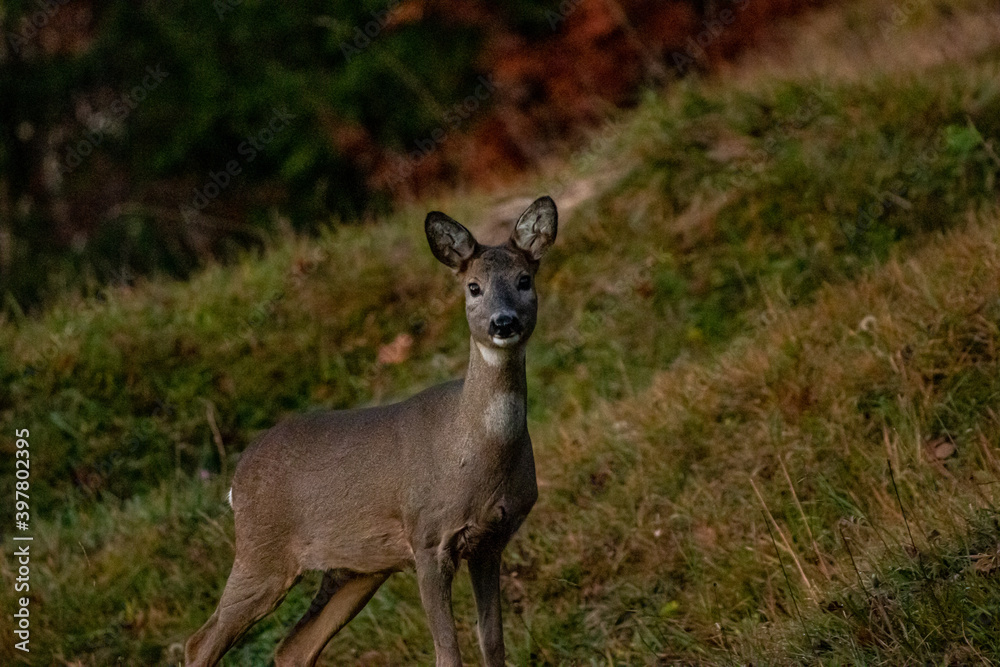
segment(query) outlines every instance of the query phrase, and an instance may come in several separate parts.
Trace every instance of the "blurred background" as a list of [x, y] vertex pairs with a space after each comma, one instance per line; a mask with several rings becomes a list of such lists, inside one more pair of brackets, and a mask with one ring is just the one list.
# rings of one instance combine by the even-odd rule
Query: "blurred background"
[[714, 69], [754, 43], [769, 24], [818, 3], [793, 0], [522, 0], [500, 3], [482, 1], [302, 2], [286, 5], [243, 0], [136, 2], [98, 0], [12, 0], [0, 12], [0, 230], [0, 281], [5, 309], [30, 310], [58, 291], [129, 283], [152, 272], [182, 277], [211, 259], [228, 259], [241, 249], [260, 246], [282, 229], [310, 232], [325, 224], [349, 224], [389, 210], [403, 200], [445, 189], [495, 187], [579, 145], [586, 132], [619, 108], [635, 106], [644, 89], [661, 87], [688, 73]]
[[[1000, 5], [994, 0], [574, 0], [329, 2], [20, 0], [0, 4], [0, 498], [28, 484], [27, 521], [0, 520], [0, 537], [31, 535], [31, 657], [39, 666], [178, 665], [184, 642], [212, 613], [233, 563], [233, 514], [225, 498], [242, 451], [264, 430], [294, 413], [388, 403], [465, 373], [470, 348], [463, 293], [429, 251], [421, 223], [429, 210], [444, 211], [477, 232], [503, 234], [530, 199], [549, 193], [559, 207], [559, 238], [539, 268], [539, 323], [527, 352], [528, 410], [540, 499], [504, 554], [502, 580], [508, 665], [1000, 665], [1000, 82]], [[433, 663], [433, 647], [413, 574], [394, 575], [326, 650], [321, 664], [377, 667]], [[307, 609], [320, 578], [312, 572], [229, 653], [227, 666], [267, 665], [279, 640]], [[472, 589], [462, 574], [453, 595], [463, 656], [477, 656]], [[0, 560], [0, 609], [15, 609], [20, 571], [9, 550]], [[0, 642], [0, 665], [24, 658], [7, 640]], [[11, 433], [30, 430], [30, 447], [17, 449]]]

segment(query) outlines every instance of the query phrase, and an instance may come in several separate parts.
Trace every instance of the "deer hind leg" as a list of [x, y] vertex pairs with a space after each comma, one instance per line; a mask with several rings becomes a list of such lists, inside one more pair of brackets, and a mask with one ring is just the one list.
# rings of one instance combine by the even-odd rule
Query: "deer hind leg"
[[361, 574], [330, 570], [325, 573], [320, 588], [309, 609], [277, 649], [275, 660], [276, 667], [312, 667], [331, 638], [351, 620], [367, 603], [388, 577], [390, 573]]
[[188, 641], [185, 648], [185, 663], [187, 667], [211, 667], [217, 664], [225, 653], [252, 625], [275, 609], [281, 602], [296, 579], [295, 574], [244, 566], [237, 560], [234, 564], [218, 606], [212, 616]]

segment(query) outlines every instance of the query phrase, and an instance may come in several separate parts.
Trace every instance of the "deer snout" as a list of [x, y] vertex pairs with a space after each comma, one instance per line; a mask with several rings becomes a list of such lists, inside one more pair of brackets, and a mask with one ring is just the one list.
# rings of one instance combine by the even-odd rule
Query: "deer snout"
[[520, 335], [523, 330], [523, 326], [515, 314], [507, 312], [495, 313], [491, 318], [489, 326], [488, 333], [493, 339], [509, 339]]

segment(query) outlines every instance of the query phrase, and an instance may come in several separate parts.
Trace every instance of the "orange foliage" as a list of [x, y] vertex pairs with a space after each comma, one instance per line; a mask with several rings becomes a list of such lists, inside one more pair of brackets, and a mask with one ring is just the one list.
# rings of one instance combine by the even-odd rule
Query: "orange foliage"
[[[501, 183], [539, 162], [558, 142], [571, 142], [608, 115], [609, 110], [633, 105], [643, 85], [663, 85], [693, 69], [709, 72], [758, 43], [775, 21], [820, 4], [821, 0], [734, 0], [730, 2], [711, 2], [636, 0], [566, 0], [547, 16], [553, 32], [531, 40], [509, 28], [496, 4], [480, 0], [412, 0], [400, 6], [397, 16], [416, 21], [430, 18], [457, 25], [474, 24], [486, 33], [486, 43], [479, 65], [496, 87], [487, 112], [478, 112], [470, 128], [436, 146], [425, 159], [411, 160], [403, 178], [398, 165], [406, 157], [383, 150], [377, 164], [369, 173], [374, 187], [389, 187], [398, 198], [457, 185], [487, 187]], [[709, 6], [701, 14], [695, 4]]]

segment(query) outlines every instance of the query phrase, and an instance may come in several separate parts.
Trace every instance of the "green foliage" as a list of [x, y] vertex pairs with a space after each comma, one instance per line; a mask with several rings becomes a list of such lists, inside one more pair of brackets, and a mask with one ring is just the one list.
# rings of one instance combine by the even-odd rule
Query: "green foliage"
[[[373, 143], [405, 151], [443, 124], [442, 112], [475, 89], [480, 36], [476, 30], [448, 24], [437, 18], [389, 29], [385, 3], [315, 2], [285, 6], [219, 0], [170, 3], [110, 2], [95, 8], [92, 33], [86, 25], [59, 34], [89, 44], [84, 50], [51, 54], [39, 48], [41, 37], [23, 25], [41, 11], [35, 2], [17, 1], [5, 6], [4, 34], [15, 42], [0, 68], [0, 173], [13, 206], [10, 211], [15, 254], [3, 292], [27, 307], [62, 290], [92, 283], [130, 283], [137, 276], [159, 273], [186, 277], [208, 254], [224, 258], [259, 243], [262, 233], [272, 231], [275, 205], [297, 229], [312, 230], [334, 217], [350, 219], [387, 210], [393, 193], [373, 190], [354, 160], [334, 140], [338, 125], [367, 128]], [[191, 232], [178, 233], [181, 217], [189, 227], [195, 209], [210, 217], [201, 223], [216, 247], [205, 249]], [[240, 171], [206, 205], [198, 197], [233, 160]], [[57, 226], [52, 200], [69, 204], [76, 215]], [[247, 221], [224, 235], [214, 227], [213, 216]], [[291, 117], [286, 126], [267, 137], [276, 108]], [[54, 232], [89, 237], [79, 252], [68, 252], [69, 241]], [[53, 25], [75, 10], [56, 4]], [[49, 186], [38, 188], [38, 179], [58, 166], [59, 175], [48, 175]], [[247, 140], [264, 136], [259, 150], [247, 148]], [[162, 73], [155, 84], [148, 76], [149, 68]], [[111, 207], [124, 196], [131, 206]]]
[[[505, 629], [512, 664], [969, 664], [1000, 660], [995, 624], [1000, 588], [1000, 526], [996, 512], [1000, 397], [1000, 247], [996, 234], [994, 141], [1000, 131], [994, 54], [867, 81], [766, 80], [737, 87], [693, 80], [647, 102], [570, 166], [563, 180], [591, 194], [563, 212], [560, 240], [540, 270], [541, 322], [529, 353], [530, 413], [541, 488], [540, 502], [504, 556]], [[254, 435], [291, 411], [385, 402], [462, 372], [468, 345], [460, 292], [424, 246], [421, 209], [405, 209], [374, 224], [323, 231], [313, 239], [288, 239], [225, 267], [211, 266], [184, 283], [155, 280], [58, 299], [36, 317], [10, 316], [0, 324], [0, 430], [32, 429], [32, 512], [39, 557], [32, 579], [38, 661], [176, 663], [178, 646], [212, 611], [232, 561], [232, 518], [223, 499], [233, 465]], [[329, 660], [424, 664], [433, 652], [412, 576], [396, 575], [331, 645]], [[229, 655], [229, 665], [262, 663], [306, 604], [317, 579], [311, 576]], [[462, 577], [455, 594], [465, 657], [476, 652], [468, 582]], [[405, 334], [415, 341], [407, 363], [378, 363], [378, 349]], [[474, 225], [486, 202], [465, 198], [432, 205]], [[10, 605], [12, 572], [4, 564], [2, 600]], [[1, 493], [10, 495], [10, 464], [4, 464]], [[558, 183], [550, 193], [560, 202], [571, 199]]]

